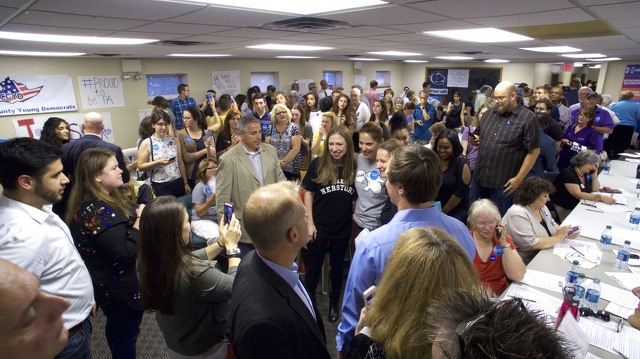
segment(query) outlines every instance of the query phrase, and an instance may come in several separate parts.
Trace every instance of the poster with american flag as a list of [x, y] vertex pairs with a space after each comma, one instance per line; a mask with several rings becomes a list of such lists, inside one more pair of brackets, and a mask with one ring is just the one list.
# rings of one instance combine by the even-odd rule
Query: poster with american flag
[[18, 116], [27, 114], [31, 115], [40, 113], [59, 112], [78, 111], [75, 93], [70, 75], [23, 76], [3, 75], [0, 74], [0, 116]]

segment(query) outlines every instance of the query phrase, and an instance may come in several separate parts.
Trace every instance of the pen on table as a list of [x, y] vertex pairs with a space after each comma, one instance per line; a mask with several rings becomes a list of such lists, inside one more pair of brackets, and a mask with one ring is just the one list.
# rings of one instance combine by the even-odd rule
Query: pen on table
[[584, 256], [584, 254], [575, 248], [576, 247], [570, 246], [570, 248], [577, 252], [579, 254], [583, 256]]
[[530, 302], [536, 303], [537, 301], [525, 298], [519, 298], [522, 300]]
[[613, 348], [613, 351], [621, 357], [625, 359], [629, 359], [628, 357], [619, 351], [617, 349]]
[[618, 324], [616, 332], [619, 333], [622, 331], [624, 323], [624, 318], [620, 318], [620, 320]]
[[601, 213], [604, 213], [604, 211], [596, 209], [592, 209], [588, 208], [585, 210], [589, 211]]

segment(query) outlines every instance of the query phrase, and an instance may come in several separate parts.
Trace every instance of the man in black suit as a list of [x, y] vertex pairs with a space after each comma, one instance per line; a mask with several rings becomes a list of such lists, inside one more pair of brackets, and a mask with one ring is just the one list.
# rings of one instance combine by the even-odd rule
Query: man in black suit
[[82, 127], [84, 135], [80, 139], [67, 143], [62, 146], [63, 155], [62, 159], [63, 169], [63, 173], [68, 177], [71, 182], [67, 185], [68, 189], [64, 191], [63, 199], [58, 203], [53, 206], [53, 211], [64, 219], [68, 200], [75, 180], [75, 170], [78, 165], [78, 160], [83, 151], [90, 148], [101, 147], [109, 149], [115, 153], [119, 168], [123, 171], [122, 176], [123, 183], [127, 185], [130, 179], [130, 174], [124, 161], [124, 157], [120, 147], [102, 140], [101, 133], [104, 128], [102, 117], [99, 113], [94, 112], [90, 112], [85, 115]]
[[258, 188], [250, 197], [244, 209], [244, 220], [245, 228], [251, 238], [256, 249], [245, 256], [239, 268], [234, 282], [231, 303], [231, 342], [237, 359], [256, 358], [310, 358], [329, 359], [322, 319], [301, 282], [294, 261], [298, 252], [308, 241], [308, 231], [305, 208], [291, 182], [284, 181]]

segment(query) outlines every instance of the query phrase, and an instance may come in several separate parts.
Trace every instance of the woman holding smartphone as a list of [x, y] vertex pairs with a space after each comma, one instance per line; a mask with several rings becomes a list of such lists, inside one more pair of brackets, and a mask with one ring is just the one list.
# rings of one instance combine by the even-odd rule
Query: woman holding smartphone
[[[230, 223], [221, 223], [219, 240], [208, 247], [191, 252], [187, 246], [191, 230], [186, 209], [180, 200], [167, 196], [161, 196], [150, 201], [143, 211], [140, 221], [140, 239], [138, 243], [138, 257], [137, 264], [142, 304], [145, 310], [155, 311], [157, 323], [163, 334], [168, 350], [169, 358], [226, 358], [227, 346], [226, 336], [229, 332], [229, 320], [231, 291], [237, 268], [241, 260], [237, 245], [241, 235], [239, 223], [233, 215]], [[212, 260], [226, 247], [229, 264], [228, 274], [223, 273]]]
[[187, 107], [183, 114], [184, 126], [183, 130], [178, 131], [178, 138], [180, 145], [182, 157], [188, 178], [189, 187], [194, 188], [196, 183], [196, 175], [197, 169], [201, 161], [207, 157], [215, 157], [216, 152], [214, 146], [213, 131], [209, 132], [207, 129], [207, 125], [202, 113], [197, 107]]
[[154, 111], [150, 119], [155, 131], [153, 135], [141, 142], [138, 152], [138, 169], [142, 171], [151, 171], [150, 180], [152, 188], [156, 196], [171, 195], [178, 197], [191, 193], [191, 188], [188, 182], [188, 178], [181, 153], [181, 146], [179, 146], [175, 138], [167, 134], [167, 129], [170, 125], [170, 121], [168, 115], [163, 111]]
[[462, 134], [461, 142], [463, 149], [463, 154], [468, 160], [472, 176], [475, 169], [477, 158], [479, 146], [475, 146], [468, 141], [470, 137], [474, 138], [475, 137], [474, 133], [475, 129], [482, 118], [485, 112], [491, 107], [495, 106], [495, 102], [487, 102], [481, 106], [478, 112], [474, 114], [473, 120], [471, 124], [465, 128]]
[[192, 231], [197, 235], [206, 239], [208, 245], [215, 243], [219, 236], [219, 223], [216, 210], [216, 187], [217, 161], [213, 158], [207, 158], [200, 162], [197, 173], [197, 183], [192, 192], [192, 202], [193, 206], [191, 216], [191, 221]]
[[309, 242], [307, 246], [309, 253], [309, 261], [305, 279], [305, 283], [311, 298], [315, 301], [315, 295], [328, 242], [330, 251], [331, 275], [331, 286], [329, 316], [329, 321], [334, 324], [339, 318], [339, 301], [342, 287], [344, 258], [349, 242], [351, 227], [351, 211], [356, 194], [354, 185], [355, 177], [355, 165], [353, 147], [350, 131], [344, 126], [334, 126], [328, 131], [326, 143], [327, 147], [323, 154], [312, 161], [308, 171], [302, 183], [302, 187], [306, 190], [304, 200], [308, 215], [307, 221], [309, 229]]
[[338, 122], [337, 118], [334, 113], [330, 112], [323, 113], [321, 125], [318, 131], [313, 134], [312, 146], [311, 149], [313, 158], [319, 157], [323, 155], [325, 148], [325, 143], [328, 139], [328, 134], [331, 129], [336, 126]]
[[331, 110], [337, 117], [340, 124], [346, 126], [352, 134], [354, 132], [355, 120], [355, 109], [351, 105], [351, 101], [348, 95], [340, 93]]
[[237, 125], [242, 113], [233, 107], [227, 114], [224, 127], [218, 136], [215, 147], [218, 158], [219, 157], [231, 148], [239, 143], [240, 143], [241, 139], [240, 135], [237, 131]]

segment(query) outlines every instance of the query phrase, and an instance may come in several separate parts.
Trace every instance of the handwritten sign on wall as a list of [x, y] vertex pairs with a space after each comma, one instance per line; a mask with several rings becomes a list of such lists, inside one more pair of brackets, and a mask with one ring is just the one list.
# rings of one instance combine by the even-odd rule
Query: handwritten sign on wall
[[240, 74], [238, 70], [233, 71], [216, 71], [212, 72], [212, 78], [213, 88], [216, 92], [218, 98], [223, 94], [228, 94], [234, 96], [241, 92], [240, 89]]
[[125, 106], [122, 82], [120, 76], [108, 76], [78, 76], [78, 82], [83, 109], [110, 108], [111, 107], [123, 107]]
[[469, 79], [469, 70], [452, 70], [448, 70], [447, 83], [447, 87], [466, 88], [468, 87]]

